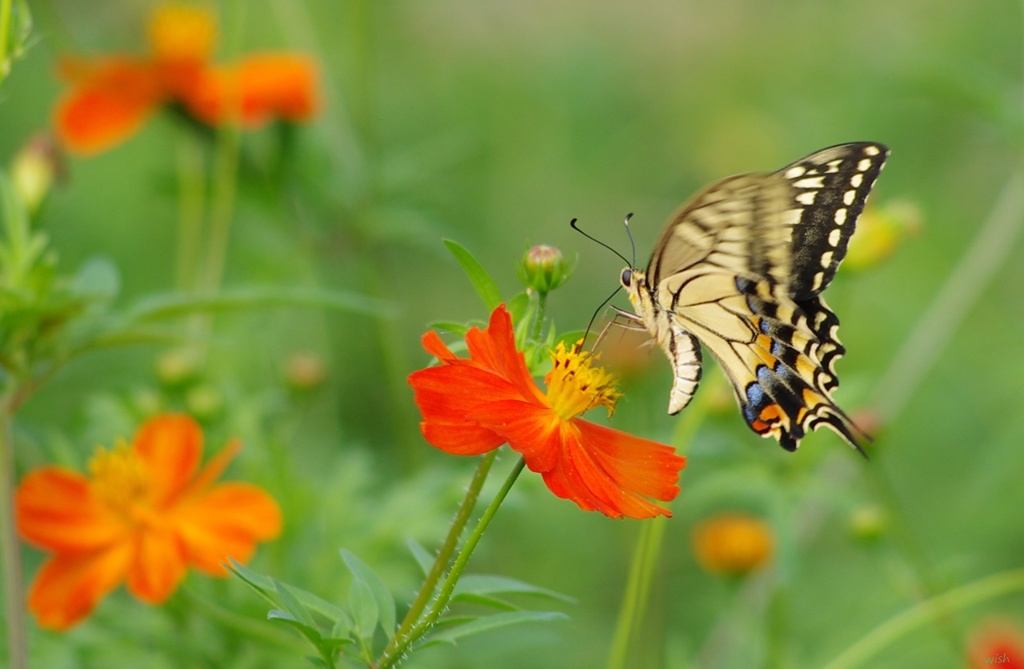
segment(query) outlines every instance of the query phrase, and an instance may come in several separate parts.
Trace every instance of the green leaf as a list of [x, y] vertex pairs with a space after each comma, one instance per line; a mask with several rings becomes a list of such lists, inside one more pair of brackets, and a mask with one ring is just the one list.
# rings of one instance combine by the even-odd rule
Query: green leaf
[[293, 616], [303, 624], [316, 629], [316, 623], [310, 612], [298, 599], [290, 590], [288, 586], [276, 579], [272, 579], [277, 593], [285, 607]]
[[507, 301], [507, 309], [512, 318], [513, 322], [518, 323], [523, 322], [528, 309], [530, 305], [530, 300], [529, 295], [525, 292], [520, 292]]
[[408, 539], [406, 543], [418, 564], [424, 575], [428, 574], [433, 566], [435, 558], [428, 550], [419, 543], [413, 539]]
[[349, 605], [354, 623], [354, 631], [360, 638], [367, 639], [372, 638], [375, 629], [379, 621], [379, 610], [377, 602], [370, 587], [365, 581], [357, 579], [353, 581], [349, 593]]
[[503, 301], [500, 291], [497, 285], [487, 272], [471, 253], [456, 242], [451, 240], [443, 240], [446, 246], [460, 264], [471, 283], [487, 309], [491, 311]]
[[[323, 599], [318, 596], [288, 584], [289, 591], [306, 609], [323, 616], [334, 623], [340, 620], [348, 620], [348, 614], [344, 609]], [[245, 567], [230, 557], [228, 568], [251, 587], [269, 600], [272, 604], [277, 605], [277, 600], [269, 593], [276, 592], [276, 580], [271, 577], [256, 572]]]
[[569, 603], [574, 603], [574, 599], [558, 592], [504, 576], [488, 575], [465, 575], [460, 580], [455, 588], [454, 597], [465, 595], [523, 594], [543, 597]]
[[566, 615], [558, 612], [517, 611], [497, 614], [474, 619], [468, 622], [455, 625], [435, 628], [435, 632], [429, 635], [423, 643], [417, 647], [423, 647], [438, 643], [453, 643], [457, 640], [468, 636], [527, 622], [539, 622], [562, 621], [571, 619]]
[[439, 330], [443, 332], [448, 332], [462, 337], [467, 333], [471, 326], [465, 324], [447, 321], [436, 321], [428, 324], [431, 329]]
[[358, 581], [366, 584], [375, 601], [381, 625], [386, 634], [390, 637], [394, 633], [396, 626], [396, 608], [393, 596], [379, 576], [365, 563], [349, 551], [342, 549], [341, 554], [346, 565]]
[[319, 645], [322, 638], [315, 626], [311, 626], [299, 620], [289, 612], [276, 609], [271, 609], [267, 615], [267, 619], [272, 621], [284, 623], [295, 629], [308, 640], [315, 645]]

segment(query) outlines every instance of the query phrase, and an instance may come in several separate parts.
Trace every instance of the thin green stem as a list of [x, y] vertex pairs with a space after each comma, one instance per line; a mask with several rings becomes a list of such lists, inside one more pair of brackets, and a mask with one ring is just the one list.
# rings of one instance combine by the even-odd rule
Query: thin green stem
[[[667, 523], [662, 519], [653, 519], [645, 523], [638, 538], [632, 561], [624, 595], [606, 665], [608, 669], [622, 669], [628, 665], [628, 655], [638, 630], [642, 628], [657, 565], [660, 555]], [[673, 440], [681, 452], [687, 449], [709, 409], [712, 395], [709, 388], [705, 388], [703, 393], [697, 395], [686, 414], [686, 420], [679, 421]]]
[[0, 0], [0, 83], [1, 85], [9, 73], [11, 66], [11, 59], [8, 52], [10, 47], [9, 40], [11, 28], [12, 0]]
[[634, 632], [642, 623], [650, 591], [650, 586], [662, 544], [667, 524], [664, 519], [653, 519], [643, 525], [635, 549], [627, 582], [626, 590], [620, 612], [607, 663], [608, 669], [622, 669], [627, 666], [627, 655]]
[[215, 292], [220, 286], [224, 269], [232, 224], [240, 143], [240, 130], [236, 124], [223, 129], [219, 136], [215, 153], [211, 208], [206, 252], [206, 259], [201, 287], [204, 291]]
[[1024, 569], [1016, 569], [986, 577], [926, 600], [884, 622], [859, 640], [826, 665], [825, 669], [850, 669], [863, 665], [883, 649], [902, 637], [956, 610], [963, 609], [997, 597], [1024, 590]]
[[189, 134], [178, 143], [178, 179], [179, 189], [177, 254], [176, 261], [176, 278], [179, 289], [192, 290], [199, 286], [200, 279], [198, 275], [199, 259], [202, 247], [203, 217], [203, 205], [205, 194], [203, 159], [203, 152], [197, 139]]
[[525, 466], [525, 461], [521, 456], [498, 492], [479, 520], [460, 551], [439, 590], [430, 608], [395, 645], [390, 655], [386, 652], [382, 655], [377, 665], [377, 669], [388, 669], [394, 666], [404, 655], [410, 646], [430, 630], [440, 617], [449, 604], [456, 585], [470, 558], [488, 526]]
[[381, 662], [387, 657], [394, 655], [395, 648], [406, 639], [417, 622], [421, 617], [436, 589], [437, 585], [448, 566], [458, 546], [459, 539], [470, 518], [482, 488], [497, 455], [497, 448], [485, 455], [480, 461], [445, 539], [426, 578], [416, 598], [400, 624], [398, 629], [381, 656]]
[[8, 398], [4, 397], [0, 412], [0, 547], [2, 551], [5, 618], [7, 627], [8, 661], [10, 669], [25, 669], [27, 665], [27, 643], [21, 558], [14, 508], [14, 488], [15, 484], [14, 463], [14, 451], [12, 439], [12, 414], [9, 410]]

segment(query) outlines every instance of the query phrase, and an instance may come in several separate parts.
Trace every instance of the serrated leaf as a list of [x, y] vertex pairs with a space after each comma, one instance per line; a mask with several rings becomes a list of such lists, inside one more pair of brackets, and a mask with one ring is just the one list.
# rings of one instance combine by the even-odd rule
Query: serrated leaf
[[453, 240], [444, 240], [445, 245], [459, 263], [486, 308], [491, 311], [503, 301], [499, 288], [489, 274], [470, 252]]
[[522, 594], [538, 596], [568, 603], [574, 603], [573, 598], [555, 591], [537, 586], [512, 578], [494, 575], [481, 575], [471, 574], [462, 576], [455, 589], [453, 596], [457, 597], [462, 594], [481, 595], [510, 594]]
[[557, 612], [521, 611], [502, 613], [478, 618], [462, 624], [435, 628], [435, 633], [430, 634], [423, 643], [417, 645], [418, 648], [438, 643], [453, 643], [459, 639], [472, 635], [490, 631], [513, 625], [530, 622], [545, 622], [569, 620], [567, 615]]
[[349, 551], [342, 549], [341, 554], [346, 565], [358, 581], [365, 582], [377, 604], [378, 615], [382, 628], [389, 637], [394, 633], [396, 626], [396, 607], [394, 599], [390, 591], [373, 569]]
[[355, 632], [361, 639], [371, 639], [379, 621], [379, 614], [378, 605], [369, 585], [364, 580], [355, 579], [350, 587], [348, 603], [353, 619]]

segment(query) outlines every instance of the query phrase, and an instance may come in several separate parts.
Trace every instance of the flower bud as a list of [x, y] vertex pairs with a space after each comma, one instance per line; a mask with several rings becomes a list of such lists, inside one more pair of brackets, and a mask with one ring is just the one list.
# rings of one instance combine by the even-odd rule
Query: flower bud
[[549, 292], [561, 286], [571, 275], [573, 268], [573, 264], [566, 261], [561, 251], [553, 246], [543, 244], [531, 247], [524, 256], [519, 268], [519, 277], [524, 286], [529, 290], [544, 294]]
[[167, 387], [181, 387], [195, 380], [199, 376], [201, 362], [198, 354], [192, 350], [181, 348], [167, 351], [160, 355], [156, 361], [156, 374], [160, 382]]
[[848, 524], [850, 533], [856, 538], [868, 543], [875, 541], [884, 535], [888, 526], [888, 517], [884, 509], [875, 505], [865, 505], [854, 510], [849, 517]]
[[63, 166], [59, 150], [48, 136], [41, 134], [35, 134], [25, 143], [15, 156], [10, 167], [12, 183], [29, 215], [36, 212], [55, 182], [63, 173]]
[[296, 352], [289, 356], [285, 364], [285, 378], [289, 387], [294, 390], [302, 392], [313, 390], [322, 384], [326, 377], [326, 369], [323, 359], [317, 354], [310, 352]]

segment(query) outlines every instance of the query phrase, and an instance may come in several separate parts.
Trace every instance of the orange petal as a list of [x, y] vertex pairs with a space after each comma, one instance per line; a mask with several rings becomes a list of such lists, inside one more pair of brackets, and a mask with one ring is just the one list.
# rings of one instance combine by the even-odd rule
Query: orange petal
[[15, 498], [17, 522], [20, 533], [27, 541], [47, 550], [58, 552], [88, 552], [104, 547], [124, 537], [127, 529], [120, 519], [92, 494], [88, 478], [75, 472], [54, 467], [45, 467], [27, 475], [18, 487]]
[[208, 69], [192, 90], [183, 93], [183, 102], [193, 115], [209, 124], [223, 123], [236, 119], [244, 126], [253, 127], [263, 125], [276, 118], [292, 121], [306, 121], [314, 115], [319, 105], [316, 64], [305, 55], [281, 53], [252, 54], [235, 64]]
[[202, 451], [203, 436], [199, 426], [191, 417], [179, 414], [163, 414], [149, 420], [142, 425], [134, 438], [133, 446], [148, 470], [152, 502], [159, 507], [166, 505], [183, 491], [197, 470]]
[[425, 437], [429, 443], [449, 453], [464, 455], [480, 454], [501, 445], [505, 440], [488, 428], [469, 418], [469, 414], [483, 404], [500, 400], [517, 400], [520, 394], [510, 383], [488, 371], [476, 368], [462, 361], [456, 363], [420, 370], [410, 375], [409, 382], [414, 388], [414, 398], [424, 419], [421, 425]]
[[670, 447], [578, 419], [562, 422], [550, 409], [503, 402], [485, 405], [472, 414], [473, 418], [506, 438], [511, 448], [522, 454], [529, 469], [542, 474], [550, 490], [558, 496], [573, 501], [586, 510], [597, 510], [611, 517], [645, 518], [670, 514], [668, 510], [650, 502], [647, 497], [668, 502], [678, 494], [678, 472], [685, 464], [685, 458], [676, 455]]
[[62, 144], [71, 151], [83, 154], [97, 153], [118, 143], [136, 132], [155, 110], [162, 99], [162, 91], [152, 64], [125, 57], [115, 57], [92, 64], [79, 64], [73, 67], [71, 75], [79, 81], [58, 104], [55, 114], [56, 133]]
[[148, 530], [137, 535], [135, 546], [135, 554], [127, 578], [127, 586], [130, 592], [142, 601], [153, 604], [163, 603], [171, 595], [186, 573], [186, 564], [183, 546], [169, 524], [165, 527]]
[[247, 562], [254, 552], [258, 542], [276, 537], [282, 529], [282, 518], [279, 506], [266, 492], [254, 485], [242, 483], [226, 483], [217, 486], [174, 511], [175, 527], [183, 546], [188, 563], [210, 575], [226, 575], [223, 565], [229, 556], [242, 563]]
[[110, 550], [79, 554], [59, 554], [45, 563], [38, 573], [28, 593], [28, 607], [36, 616], [40, 627], [57, 630], [67, 629], [89, 615], [101, 598], [114, 589], [127, 573], [132, 553], [130, 545], [121, 543]]

